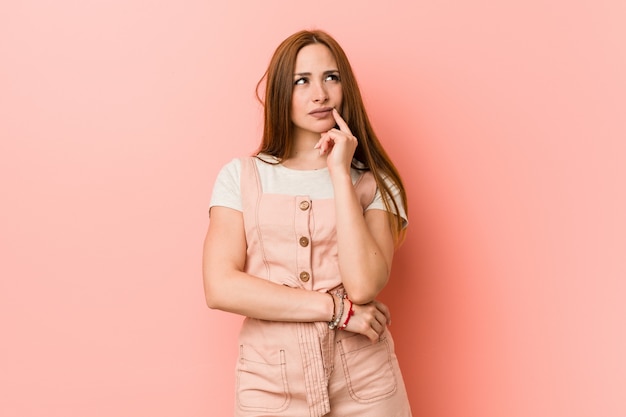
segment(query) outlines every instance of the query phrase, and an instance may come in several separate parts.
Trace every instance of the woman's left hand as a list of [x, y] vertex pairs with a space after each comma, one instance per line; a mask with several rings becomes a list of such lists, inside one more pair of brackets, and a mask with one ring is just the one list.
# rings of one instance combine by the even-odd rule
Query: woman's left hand
[[334, 128], [322, 134], [320, 139], [317, 143], [314, 148], [319, 150], [321, 155], [327, 154], [327, 165], [331, 174], [336, 173], [344, 173], [349, 174], [353, 156], [358, 144], [357, 138], [353, 136], [347, 124], [339, 114], [337, 110], [333, 108], [332, 113], [334, 118], [339, 129]]
[[[369, 338], [372, 342], [376, 342], [384, 332], [387, 326], [391, 324], [391, 317], [388, 307], [383, 303], [376, 300], [363, 305], [352, 305], [353, 314], [344, 330], [361, 334]], [[347, 310], [344, 315], [344, 321], [348, 314]]]

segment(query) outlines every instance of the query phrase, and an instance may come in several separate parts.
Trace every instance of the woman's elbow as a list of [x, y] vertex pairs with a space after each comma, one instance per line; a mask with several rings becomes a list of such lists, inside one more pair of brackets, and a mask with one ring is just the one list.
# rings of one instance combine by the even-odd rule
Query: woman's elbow
[[219, 296], [219, 292], [215, 284], [210, 281], [205, 274], [204, 285], [205, 299], [207, 306], [211, 309], [221, 309], [222, 305], [221, 300]]
[[351, 293], [348, 297], [354, 304], [359, 305], [363, 305], [367, 304], [371, 302], [375, 299], [375, 296], [364, 294], [366, 293], [362, 294], [356, 293], [358, 294]]
[[220, 305], [216, 298], [217, 297], [215, 297], [208, 293], [205, 293], [206, 305], [207, 303], [208, 308], [213, 309], [220, 309]]
[[205, 290], [205, 300], [208, 307], [208, 308], [213, 309], [218, 309], [219, 304], [217, 302], [216, 298], [213, 294], [208, 291]]
[[367, 304], [375, 300], [378, 295], [382, 289], [371, 287], [373, 288], [360, 288], [352, 291], [348, 291], [348, 297], [354, 304], [361, 305]]
[[368, 285], [360, 285], [354, 286], [350, 288], [346, 288], [349, 299], [354, 303], [358, 305], [363, 305], [374, 301], [379, 294], [387, 283], [388, 279], [384, 279], [379, 282]]

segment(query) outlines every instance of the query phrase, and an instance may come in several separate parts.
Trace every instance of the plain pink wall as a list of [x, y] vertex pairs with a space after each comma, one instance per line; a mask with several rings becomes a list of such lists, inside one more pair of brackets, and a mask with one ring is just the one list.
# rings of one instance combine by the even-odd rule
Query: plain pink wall
[[236, 334], [240, 318], [205, 308], [200, 271], [201, 244], [209, 220], [206, 211], [214, 177], [224, 162], [255, 149], [261, 128], [254, 88], [278, 42], [300, 28], [325, 28], [342, 43], [353, 63], [375, 126], [408, 184], [411, 221], [408, 239], [397, 255], [392, 282], [383, 295], [394, 315], [392, 329], [416, 417], [569, 417], [626, 416], [626, 218], [626, 47], [626, 7], [622, 0], [377, 2], [354, 1], [293, 3], [286, 1], [249, 2], [101, 0], [73, 2], [22, 0], [0, 4], [0, 413], [3, 417], [222, 416], [232, 415]]

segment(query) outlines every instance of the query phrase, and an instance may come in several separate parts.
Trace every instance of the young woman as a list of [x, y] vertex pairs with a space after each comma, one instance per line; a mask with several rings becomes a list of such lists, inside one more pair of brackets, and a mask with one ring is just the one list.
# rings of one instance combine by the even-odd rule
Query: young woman
[[343, 50], [333, 38], [321, 31], [301, 31], [284, 40], [278, 47], [265, 74], [264, 133], [258, 154], [229, 162], [218, 175], [210, 204], [210, 224], [204, 247], [203, 272], [208, 307], [246, 316], [240, 333], [235, 416], [277, 416], [406, 417], [412, 415], [388, 327], [390, 316], [387, 306], [375, 299], [388, 282], [395, 247], [401, 241], [407, 223], [406, 196], [399, 174], [381, 146], [369, 122], [352, 69]]

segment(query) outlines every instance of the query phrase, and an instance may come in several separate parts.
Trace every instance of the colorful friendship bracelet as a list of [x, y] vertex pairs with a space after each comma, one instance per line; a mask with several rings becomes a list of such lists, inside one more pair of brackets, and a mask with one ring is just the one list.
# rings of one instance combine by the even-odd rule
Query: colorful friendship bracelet
[[346, 318], [344, 322], [339, 328], [340, 330], [344, 330], [347, 326], [350, 319], [353, 314], [354, 314], [353, 305], [352, 301], [347, 298], [346, 296], [346, 298], [350, 304], [350, 305]]

